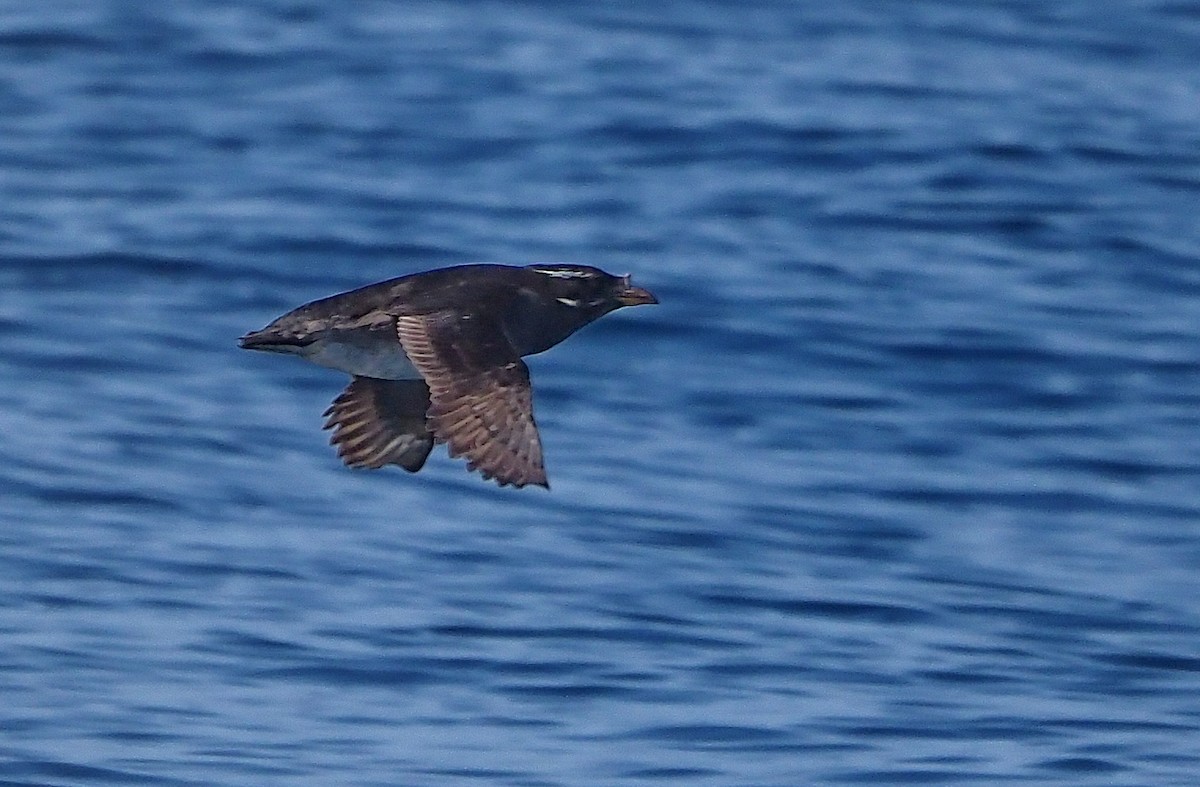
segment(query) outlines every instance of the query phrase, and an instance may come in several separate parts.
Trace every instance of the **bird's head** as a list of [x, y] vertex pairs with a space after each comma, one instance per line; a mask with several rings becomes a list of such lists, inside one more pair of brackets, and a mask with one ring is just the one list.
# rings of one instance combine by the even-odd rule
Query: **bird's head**
[[569, 310], [589, 321], [621, 307], [659, 303], [657, 298], [646, 289], [632, 285], [629, 275], [615, 276], [591, 266], [563, 264], [529, 266], [529, 270], [539, 275], [542, 289], [550, 303], [556, 304], [557, 308]]

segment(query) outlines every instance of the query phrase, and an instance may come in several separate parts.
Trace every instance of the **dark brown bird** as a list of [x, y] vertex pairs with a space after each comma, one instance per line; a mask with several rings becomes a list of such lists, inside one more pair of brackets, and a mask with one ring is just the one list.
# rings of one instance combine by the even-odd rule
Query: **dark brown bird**
[[450, 455], [466, 457], [469, 468], [502, 485], [549, 487], [533, 410], [529, 371], [521, 358], [547, 350], [592, 321], [622, 306], [658, 303], [650, 291], [631, 285], [629, 276], [618, 277], [589, 266], [557, 264], [520, 267], [497, 265], [462, 265], [393, 279], [305, 304], [240, 339], [242, 348], [294, 354], [317, 364], [349, 373], [353, 380], [324, 413], [339, 455], [349, 467], [374, 469], [394, 463], [413, 473], [423, 466], [435, 442], [447, 444]]

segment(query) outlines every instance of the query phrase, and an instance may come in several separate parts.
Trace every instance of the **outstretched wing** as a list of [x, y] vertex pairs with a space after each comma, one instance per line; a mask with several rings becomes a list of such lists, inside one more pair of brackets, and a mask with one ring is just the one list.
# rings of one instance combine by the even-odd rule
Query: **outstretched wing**
[[330, 442], [337, 447], [339, 456], [349, 467], [376, 469], [388, 464], [396, 464], [413, 473], [423, 466], [433, 446], [433, 437], [427, 426], [426, 415], [430, 402], [429, 389], [422, 380], [385, 380], [356, 376], [325, 412], [327, 419], [324, 428], [334, 430]]
[[521, 487], [531, 483], [548, 487], [539, 434], [534, 420], [528, 368], [512, 347], [498, 322], [480, 316], [448, 311], [426, 314], [397, 316], [397, 333], [407, 355], [422, 375], [430, 390], [428, 423], [437, 441], [447, 443], [451, 456], [465, 456], [469, 467], [500, 484]]

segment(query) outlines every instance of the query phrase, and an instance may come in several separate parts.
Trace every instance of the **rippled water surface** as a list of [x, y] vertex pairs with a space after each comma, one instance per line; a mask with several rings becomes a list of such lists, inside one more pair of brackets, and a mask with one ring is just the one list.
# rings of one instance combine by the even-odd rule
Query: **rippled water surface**
[[[1196, 784], [1200, 754], [1200, 6], [1192, 2], [663, 3], [659, 4], [213, 1], [107, 4], [55, 0], [0, 8], [0, 578], [0, 778], [10, 785], [807, 784]], [[635, 276], [663, 305], [616, 313], [530, 363], [553, 491], [497, 489], [438, 451], [422, 473], [347, 471], [325, 443], [320, 414], [345, 381], [329, 370], [236, 349], [236, 337], [299, 303], [394, 275], [472, 261], [576, 261]]]

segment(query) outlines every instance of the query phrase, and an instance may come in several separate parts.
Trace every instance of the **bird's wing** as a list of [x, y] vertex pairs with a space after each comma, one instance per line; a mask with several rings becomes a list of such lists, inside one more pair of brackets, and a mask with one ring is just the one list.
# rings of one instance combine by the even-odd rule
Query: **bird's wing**
[[429, 387], [421, 380], [386, 380], [356, 376], [325, 412], [327, 420], [323, 428], [334, 430], [330, 442], [337, 447], [339, 456], [349, 467], [376, 469], [388, 464], [396, 464], [413, 473], [423, 466], [433, 446], [433, 437], [427, 426], [426, 415], [430, 402]]
[[429, 386], [431, 399], [427, 422], [439, 442], [447, 442], [451, 456], [465, 456], [471, 468], [500, 484], [521, 487], [531, 483], [548, 487], [540, 440], [532, 410], [532, 396], [528, 369], [509, 342], [497, 319], [446, 310], [424, 314], [397, 316], [397, 334], [406, 353]]

